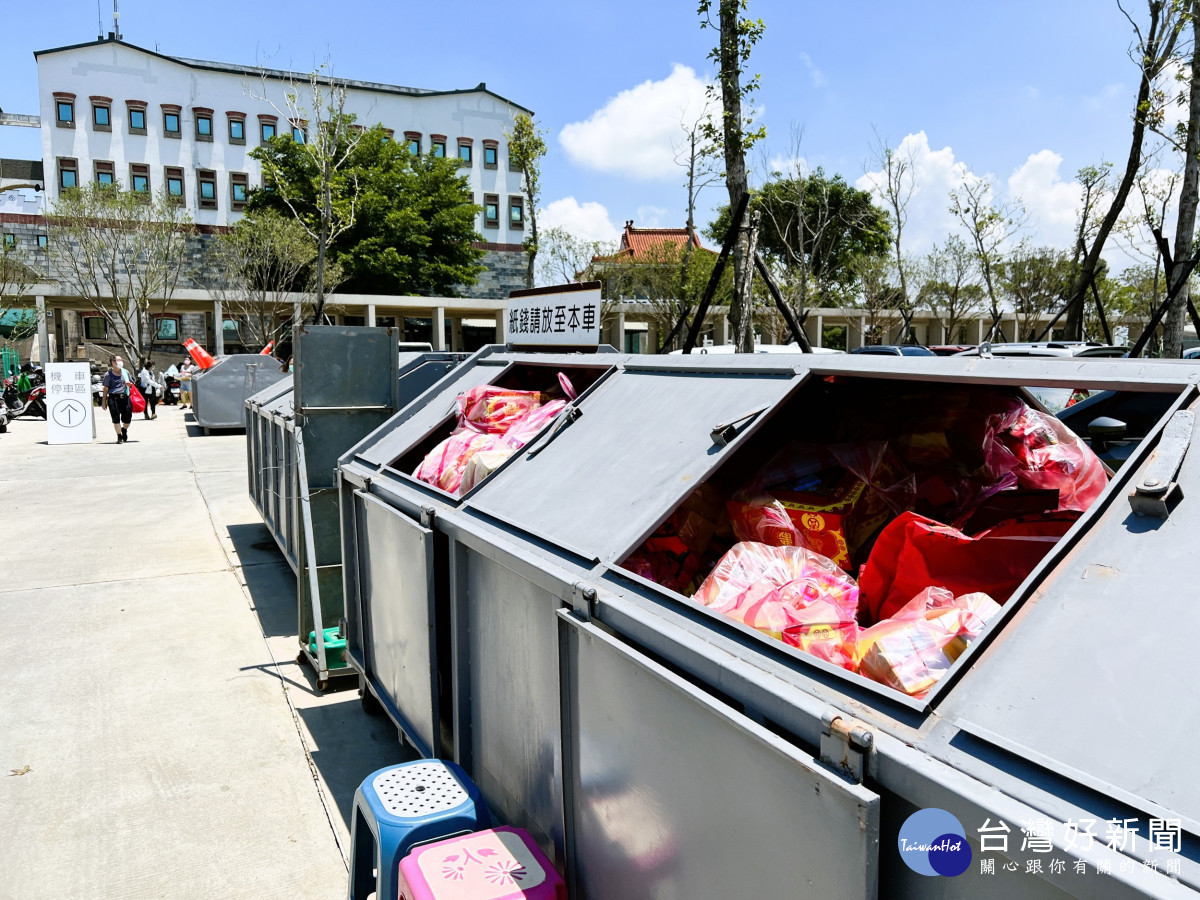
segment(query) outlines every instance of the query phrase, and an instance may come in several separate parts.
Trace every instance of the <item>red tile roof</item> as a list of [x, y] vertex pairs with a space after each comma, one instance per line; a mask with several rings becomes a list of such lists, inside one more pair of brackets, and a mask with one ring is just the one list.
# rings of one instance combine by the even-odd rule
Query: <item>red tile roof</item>
[[[687, 228], [635, 228], [631, 219], [625, 225], [621, 238], [620, 248], [616, 256], [629, 256], [636, 259], [642, 256], [656, 246], [668, 244], [684, 247], [688, 242]], [[703, 248], [694, 231], [692, 237], [692, 247]]]

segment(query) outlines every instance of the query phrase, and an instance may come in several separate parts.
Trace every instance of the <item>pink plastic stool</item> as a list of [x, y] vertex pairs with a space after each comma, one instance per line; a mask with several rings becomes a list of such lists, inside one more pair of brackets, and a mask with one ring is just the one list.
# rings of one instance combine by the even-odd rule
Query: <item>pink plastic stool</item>
[[567, 900], [565, 884], [551, 863], [524, 830], [504, 826], [417, 847], [399, 863], [399, 900], [517, 900], [524, 897], [533, 900]]

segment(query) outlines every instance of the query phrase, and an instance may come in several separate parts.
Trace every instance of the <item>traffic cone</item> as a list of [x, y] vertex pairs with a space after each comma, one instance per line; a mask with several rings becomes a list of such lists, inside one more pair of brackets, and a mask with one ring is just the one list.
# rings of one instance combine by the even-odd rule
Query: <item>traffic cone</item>
[[260, 355], [271, 355], [275, 343], [272, 339], [264, 348], [260, 353]]
[[195, 363], [202, 369], [206, 369], [211, 367], [216, 364], [216, 359], [210, 354], [193, 339], [189, 338], [183, 341], [183, 345], [190, 355]]

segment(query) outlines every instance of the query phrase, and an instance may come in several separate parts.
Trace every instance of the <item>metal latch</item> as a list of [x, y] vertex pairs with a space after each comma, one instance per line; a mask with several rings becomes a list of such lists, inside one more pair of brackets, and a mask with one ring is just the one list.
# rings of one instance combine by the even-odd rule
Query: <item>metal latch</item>
[[427, 529], [432, 529], [437, 512], [433, 507], [422, 507], [420, 513], [420, 522], [422, 526]]
[[1171, 510], [1183, 497], [1182, 489], [1175, 480], [1191, 441], [1196, 416], [1191, 410], [1179, 410], [1172, 415], [1129, 498], [1132, 511], [1138, 515], [1167, 518]]
[[572, 607], [572, 613], [577, 620], [586, 622], [591, 620], [595, 614], [598, 597], [597, 591], [593, 588], [576, 582], [572, 587], [569, 602]]
[[748, 425], [758, 416], [769, 407], [764, 406], [745, 413], [727, 422], [714, 426], [709, 434], [715, 446], [722, 447], [727, 445]]
[[823, 718], [823, 731], [820, 743], [820, 760], [850, 778], [856, 783], [862, 783], [864, 776], [866, 758], [873, 746], [873, 733], [862, 723], [834, 713], [827, 713]]

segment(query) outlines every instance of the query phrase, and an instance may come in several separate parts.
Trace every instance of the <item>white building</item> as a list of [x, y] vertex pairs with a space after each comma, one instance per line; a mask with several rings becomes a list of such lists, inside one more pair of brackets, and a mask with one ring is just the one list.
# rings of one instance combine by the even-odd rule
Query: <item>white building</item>
[[[87, 181], [119, 182], [128, 188], [156, 192], [163, 188], [181, 199], [198, 226], [225, 226], [238, 219], [248, 188], [261, 186], [261, 170], [249, 153], [276, 132], [305, 138], [307, 122], [287, 120], [286, 92], [297, 84], [302, 102], [308, 75], [166, 56], [112, 38], [36, 52], [43, 160], [48, 198]], [[517, 113], [529, 111], [488, 90], [484, 83], [464, 90], [432, 90], [349, 80], [346, 107], [364, 127], [381, 123], [416, 152], [460, 157], [476, 202], [484, 207], [477, 226], [489, 249], [519, 251], [525, 223], [520, 174], [511, 170], [503, 134]]]

